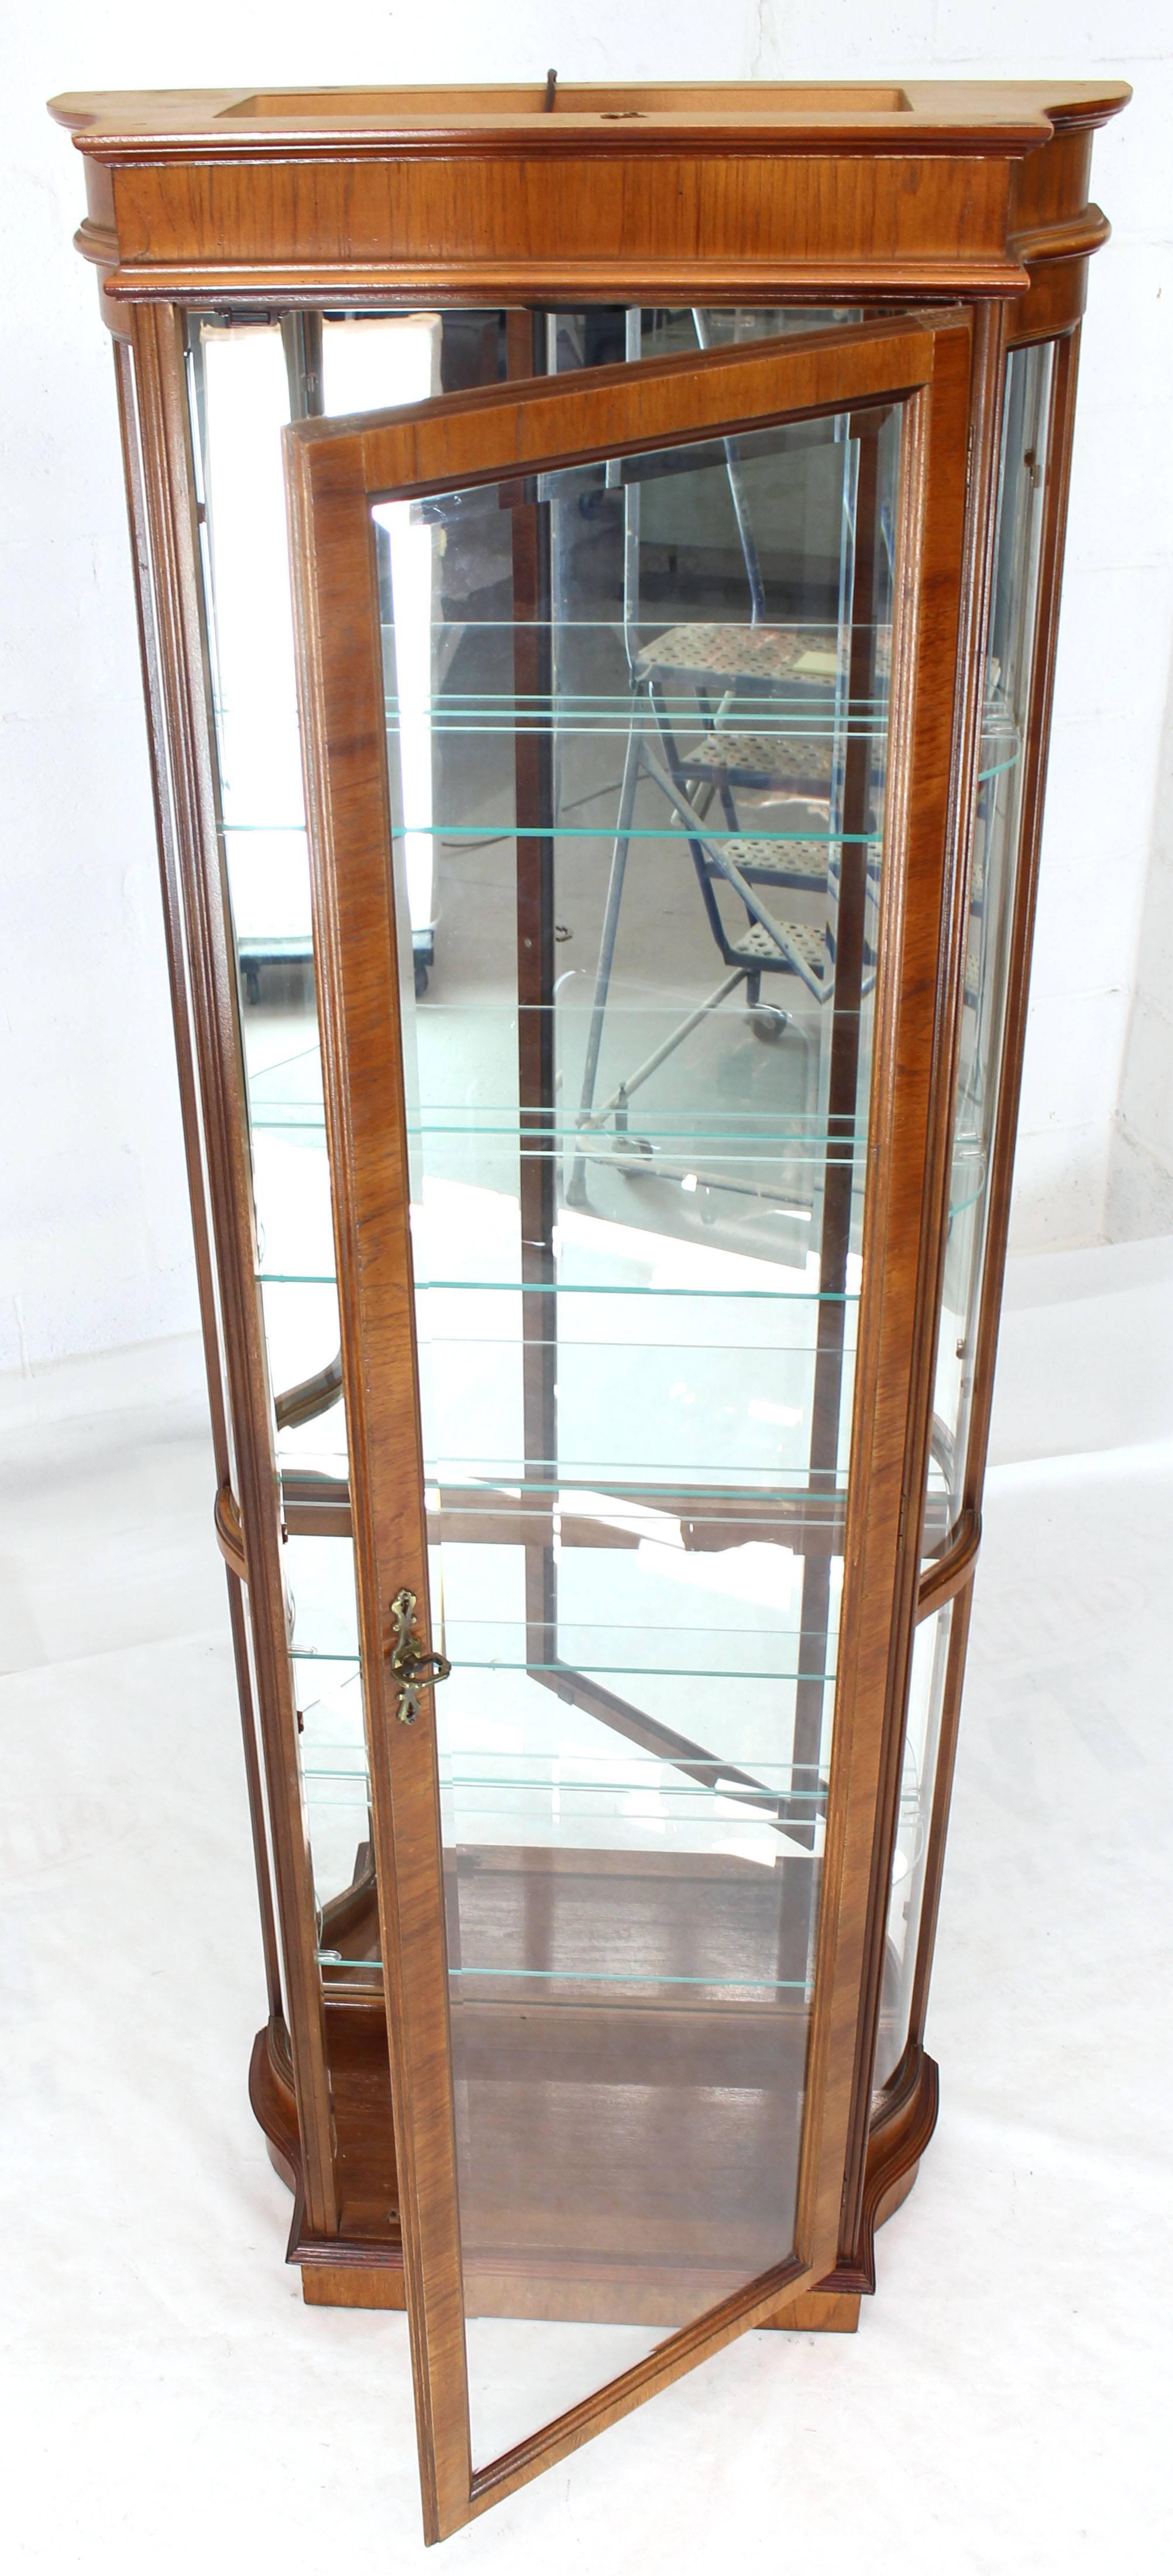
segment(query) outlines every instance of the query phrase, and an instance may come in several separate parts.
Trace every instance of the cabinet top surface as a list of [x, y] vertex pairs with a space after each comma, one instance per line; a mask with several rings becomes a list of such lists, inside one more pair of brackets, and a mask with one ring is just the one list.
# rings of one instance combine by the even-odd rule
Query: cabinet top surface
[[513, 146], [631, 151], [666, 144], [849, 149], [1026, 152], [1046, 142], [1053, 131], [1100, 124], [1125, 106], [1131, 93], [1124, 82], [1004, 82], [636, 84], [559, 84], [548, 109], [544, 84], [434, 87], [199, 90], [66, 94], [51, 101], [52, 115], [73, 130], [78, 148], [101, 159], [288, 156], [290, 150], [325, 155], [383, 148], [395, 138], [422, 148]]

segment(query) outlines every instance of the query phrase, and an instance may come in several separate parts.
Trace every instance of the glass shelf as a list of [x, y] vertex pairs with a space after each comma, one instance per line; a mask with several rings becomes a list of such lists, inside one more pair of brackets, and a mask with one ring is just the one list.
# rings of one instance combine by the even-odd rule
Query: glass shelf
[[[842, 846], [863, 846], [878, 851], [883, 837], [880, 828], [854, 832], [840, 828], [822, 829], [805, 818], [788, 831], [762, 825], [755, 815], [751, 837], [785, 852], [788, 846], [816, 844], [830, 852]], [[511, 822], [507, 828], [492, 828], [490, 836], [493, 843], [532, 840], [564, 842], [613, 842], [615, 823], [570, 827], [556, 821], [530, 826]], [[686, 852], [695, 837], [719, 846], [725, 842], [748, 837], [746, 825], [723, 827], [705, 822], [703, 834], [661, 823], [646, 827], [632, 825], [624, 836], [633, 842], [656, 842]], [[393, 843], [420, 836], [458, 844], [486, 833], [487, 817], [464, 824], [396, 823], [392, 830]]]
[[[612, 1153], [617, 1162], [624, 1151], [640, 1151], [640, 1138], [703, 1155], [737, 1146], [783, 1154], [788, 1161], [807, 1160], [820, 1171], [829, 1161], [850, 1167], [861, 1182], [867, 1139], [855, 1136], [844, 1151], [845, 1139], [770, 1123], [763, 1117], [758, 1125], [702, 1125], [705, 1112], [644, 1112], [628, 1142], [609, 1133], [593, 1138], [556, 1112], [480, 1107], [461, 1117], [451, 1103], [413, 1114], [404, 1124], [411, 1144], [433, 1137], [458, 1137], [466, 1141], [507, 1139], [515, 1149], [515, 1160], [535, 1161], [561, 1158], [581, 1145]], [[253, 1124], [264, 1130], [285, 1130], [297, 1136], [324, 1129], [322, 1111], [303, 1113], [261, 1115]], [[627, 1177], [655, 1177], [652, 1171]]]
[[[499, 819], [486, 815], [465, 822], [403, 821], [392, 826], [394, 840], [417, 834], [440, 840], [451, 838], [457, 843], [487, 833], [494, 844], [507, 840], [534, 838], [565, 840], [611, 840], [614, 823], [570, 827], [557, 818], [538, 825], [501, 824]], [[854, 831], [802, 819], [786, 827], [755, 822], [753, 838], [777, 844], [862, 845], [879, 849], [883, 839], [880, 823], [866, 830]], [[265, 834], [277, 838], [306, 833], [304, 825], [252, 823], [223, 823], [218, 827], [223, 838]], [[660, 840], [686, 847], [692, 836], [686, 826], [662, 821], [651, 827], [632, 828], [631, 838]], [[725, 826], [705, 820], [703, 838], [719, 842], [739, 836], [734, 825]], [[1017, 744], [1012, 752], [978, 775], [992, 775], [1017, 754]], [[793, 797], [786, 801], [812, 805], [813, 799]], [[755, 732], [761, 734], [760, 717], [755, 723]]]
[[[495, 1279], [416, 1278], [417, 1296], [442, 1295], [493, 1297], [547, 1296], [560, 1299], [618, 1296], [648, 1300], [675, 1299], [688, 1302], [717, 1301], [740, 1307], [748, 1305], [858, 1305], [858, 1290], [823, 1291], [816, 1287], [800, 1289], [667, 1288], [657, 1285], [562, 1281], [529, 1283], [515, 1276]], [[298, 1272], [261, 1269], [257, 1273], [259, 1284], [304, 1287], [337, 1286], [333, 1270]]]
[[[527, 1499], [549, 1495], [565, 1509], [576, 1511], [600, 1497], [621, 1508], [625, 1503], [653, 1507], [659, 1504], [668, 1517], [720, 1516], [720, 1506], [734, 1501], [763, 1505], [762, 1518], [768, 1518], [771, 1505], [810, 1503], [813, 1518], [824, 1517], [845, 1500], [846, 1486], [829, 1482], [810, 1485], [799, 1468], [779, 1475], [764, 1468], [745, 1471], [734, 1488], [727, 1481], [683, 1486], [680, 1468], [657, 1471], [642, 1464], [638, 1475], [629, 1470], [607, 1471], [607, 1484], [583, 1476], [577, 1485], [564, 1471], [555, 1478], [536, 1474], [523, 1480], [515, 1465], [512, 1473], [472, 1480], [476, 1491], [488, 1498], [487, 1507], [497, 1513], [500, 1494], [523, 1492]], [[452, 1481], [440, 1476], [433, 1462], [425, 1468], [426, 1488]]]
[[[771, 1155], [790, 1164], [809, 1164], [819, 1177], [829, 1163], [851, 1170], [855, 1184], [861, 1186], [866, 1152], [866, 1139], [843, 1140], [780, 1127], [701, 1126], [697, 1112], [686, 1123], [669, 1124], [664, 1114], [641, 1117], [634, 1131], [585, 1136], [572, 1122], [560, 1122], [555, 1113], [522, 1112], [496, 1122], [491, 1113], [476, 1112], [461, 1120], [449, 1112], [413, 1118], [406, 1125], [409, 1142], [435, 1137], [457, 1137], [469, 1141], [509, 1139], [517, 1162], [556, 1160], [579, 1147], [598, 1156], [609, 1154], [617, 1166], [634, 1153], [638, 1167], [623, 1176], [638, 1181], [658, 1178], [656, 1148], [672, 1147], [680, 1159], [690, 1152], [701, 1161], [717, 1153], [735, 1163]], [[638, 1157], [645, 1151], [653, 1158], [645, 1171], [638, 1166]], [[754, 1149], [727, 1153], [728, 1148]]]
[[[559, 1622], [559, 1636], [565, 1649], [555, 1660], [527, 1654], [520, 1640], [507, 1652], [508, 1636], [490, 1637], [486, 1621], [469, 1637], [462, 1622], [445, 1622], [438, 1631], [442, 1647], [460, 1673], [515, 1672], [573, 1680], [579, 1674], [611, 1680], [686, 1676], [690, 1681], [833, 1680], [834, 1668], [799, 1664], [795, 1654], [787, 1661], [768, 1656], [758, 1631], [727, 1632], [721, 1639], [731, 1650], [740, 1643], [747, 1651], [741, 1661], [712, 1662], [684, 1626], [671, 1632], [675, 1653], [644, 1624], [632, 1623], [630, 1634], [641, 1639], [642, 1653], [622, 1656], [622, 1632], [614, 1625], [587, 1630], [566, 1621]], [[357, 1667], [357, 1654], [295, 1645], [290, 1649], [293, 1665], [340, 1664]]]
[[[440, 1756], [441, 1788], [481, 1793], [486, 1800], [499, 1791], [518, 1801], [519, 1812], [526, 1793], [540, 1800], [572, 1800], [577, 1812], [590, 1815], [592, 1798], [665, 1799], [691, 1813], [710, 1810], [714, 1798], [725, 1799], [743, 1822], [750, 1792], [726, 1793], [721, 1786], [731, 1767], [712, 1758], [713, 1782], [691, 1784], [677, 1768], [670, 1777], [663, 1761], [630, 1760], [620, 1772], [614, 1752], [599, 1758], [599, 1776], [575, 1777], [586, 1757], [546, 1756], [546, 1778], [521, 1775], [521, 1757], [447, 1753]], [[812, 1814], [825, 1805], [826, 1790], [791, 1787], [791, 1766], [764, 1763], [747, 1754], [764, 1783], [751, 1800], [768, 1815], [784, 1804], [799, 1816]], [[305, 1775], [316, 1783], [333, 1782], [365, 1790], [369, 1779], [363, 1746], [335, 1745], [321, 1748], [304, 1760]], [[776, 1775], [773, 1787], [765, 1786], [772, 1771]], [[691, 1759], [691, 1768], [701, 1767], [698, 1759]]]
[[[449, 1977], [458, 1988], [468, 1981], [513, 1980], [551, 1989], [551, 2000], [559, 1999], [552, 1990], [565, 1988], [602, 1987], [612, 1996], [628, 1993], [647, 1997], [679, 1989], [694, 1995], [702, 1991], [721, 1994], [723, 2000], [792, 1993], [808, 1998], [812, 1990], [807, 1980], [741, 1977], [723, 1978], [714, 1973], [684, 1976], [663, 1971], [640, 1978], [632, 1972], [601, 1972], [577, 1965], [558, 1970], [542, 1970], [529, 1967], [449, 1967]], [[381, 1972], [382, 1963], [379, 1955], [347, 1955], [331, 1948], [316, 1952], [319, 1966]]]
[[634, 1988], [704, 1988], [759, 1993], [797, 1992], [806, 1995], [810, 1990], [806, 1980], [750, 1977], [723, 1978], [712, 1972], [687, 1976], [661, 1971], [642, 1979], [632, 1972], [598, 1971], [575, 1964], [558, 1970], [494, 1966], [476, 1967], [450, 1967], [449, 1974], [454, 1979], [514, 1978], [567, 1985], [587, 1984]]

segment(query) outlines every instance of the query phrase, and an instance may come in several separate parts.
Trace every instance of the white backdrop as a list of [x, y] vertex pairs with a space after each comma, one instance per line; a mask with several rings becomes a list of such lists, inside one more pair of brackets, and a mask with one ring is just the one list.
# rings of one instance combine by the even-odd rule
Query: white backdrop
[[0, 878], [3, 930], [0, 958], [0, 1368], [22, 1367], [190, 1329], [195, 1312], [109, 350], [90, 273], [70, 248], [84, 206], [82, 166], [42, 103], [60, 89], [524, 77], [674, 77], [1126, 76], [1137, 86], [1133, 107], [1097, 140], [1095, 190], [1113, 218], [1114, 240], [1092, 263], [1033, 1011], [1019, 1157], [1014, 1239], [1036, 1249], [1173, 1227], [1173, 855], [1154, 808], [1173, 631], [1173, 487], [1166, 440], [1173, 394], [1173, 199], [1168, 178], [1173, 68], [1166, 0], [1122, 0], [1110, 13], [1081, 0], [898, 0], [878, 18], [869, 0], [832, 0], [818, 13], [786, 0], [594, 0], [589, 14], [563, 0], [519, 0], [505, 13], [476, 0], [435, 0], [427, 12], [349, 0], [326, 21], [303, 0], [208, 1], [184, 24], [149, 0], [51, 0], [47, 9], [13, 11], [0, 48], [5, 103], [3, 473], [0, 477]]

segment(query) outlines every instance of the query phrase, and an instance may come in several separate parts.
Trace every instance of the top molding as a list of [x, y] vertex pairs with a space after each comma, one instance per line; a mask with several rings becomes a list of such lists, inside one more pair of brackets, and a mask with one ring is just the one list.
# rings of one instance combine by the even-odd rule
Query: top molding
[[1124, 84], [919, 83], [563, 86], [548, 113], [538, 86], [98, 93], [51, 103], [85, 159], [88, 211], [77, 245], [100, 269], [104, 312], [117, 332], [125, 306], [152, 300], [231, 310], [284, 309], [335, 302], [361, 311], [401, 300], [435, 305], [841, 301], [996, 296], [1022, 299], [1020, 337], [1069, 326], [1082, 308], [1082, 265], [1108, 228], [1087, 195], [1092, 131], [1128, 102]]

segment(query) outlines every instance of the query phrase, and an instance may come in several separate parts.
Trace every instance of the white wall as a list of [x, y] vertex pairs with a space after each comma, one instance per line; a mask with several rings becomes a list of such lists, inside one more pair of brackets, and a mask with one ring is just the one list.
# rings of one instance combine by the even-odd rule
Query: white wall
[[[1167, 178], [1173, 83], [1165, 0], [1124, 0], [1109, 14], [1078, 0], [914, 0], [877, 15], [867, 0], [811, 11], [786, 0], [594, 0], [589, 12], [550, 0], [491, 10], [480, 0], [440, 0], [418, 13], [356, 0], [327, 23], [302, 0], [255, 0], [247, 13], [214, 0], [182, 23], [147, 0], [59, 0], [50, 12], [12, 11], [0, 48], [5, 101], [3, 455], [0, 483], [0, 794], [4, 944], [0, 969], [0, 1367], [23, 1366], [189, 1328], [194, 1305], [109, 353], [92, 280], [69, 240], [83, 209], [82, 166], [42, 105], [58, 89], [473, 77], [642, 77], [1005, 75], [1125, 76], [1136, 82], [1138, 101], [1097, 143], [1096, 180], [1116, 237], [1093, 265], [1016, 1228], [1026, 1245], [1095, 1241], [1104, 1231], [1108, 1166], [1134, 982], [1173, 621], [1171, 493], [1161, 435], [1173, 396], [1173, 211]], [[1150, 1136], [1141, 1120], [1128, 1144], [1141, 1178], [1112, 1202], [1119, 1231], [1144, 1232], [1173, 1220], [1147, 1186]], [[1137, 1042], [1141, 1090], [1161, 1089], [1169, 1023]]]
[[1106, 1231], [1112, 1241], [1162, 1233], [1173, 1235], [1173, 677], [1171, 673], [1161, 746], [1151, 855], [1116, 1124], [1109, 1160]]

